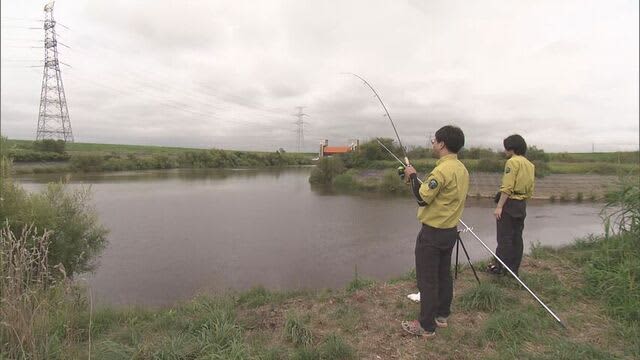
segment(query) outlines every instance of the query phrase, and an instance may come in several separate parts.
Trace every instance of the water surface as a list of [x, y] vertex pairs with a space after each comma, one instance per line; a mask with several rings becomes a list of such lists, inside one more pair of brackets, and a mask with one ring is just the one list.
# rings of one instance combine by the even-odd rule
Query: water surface
[[[101, 222], [109, 229], [109, 244], [101, 256], [96, 273], [85, 276], [95, 298], [101, 303], [164, 305], [191, 298], [199, 293], [217, 293], [233, 290], [243, 290], [260, 285], [273, 290], [313, 288], [340, 288], [352, 280], [356, 265], [360, 276], [382, 280], [398, 277], [414, 266], [414, 247], [419, 225], [415, 217], [416, 206], [410, 197], [334, 194], [312, 189], [308, 183], [309, 168], [276, 170], [181, 170], [126, 172], [89, 175], [73, 175], [70, 180], [71, 187], [91, 186], [94, 204]], [[525, 249], [535, 242], [556, 246], [571, 243], [575, 238], [602, 231], [598, 204], [563, 204], [543, 202], [530, 202], [524, 231]], [[495, 249], [495, 223], [492, 200], [469, 199], [462, 218], [491, 248]], [[47, 182], [57, 180], [52, 174], [18, 178], [27, 190], [37, 190]], [[488, 258], [486, 250], [470, 235], [462, 236], [473, 260]]]

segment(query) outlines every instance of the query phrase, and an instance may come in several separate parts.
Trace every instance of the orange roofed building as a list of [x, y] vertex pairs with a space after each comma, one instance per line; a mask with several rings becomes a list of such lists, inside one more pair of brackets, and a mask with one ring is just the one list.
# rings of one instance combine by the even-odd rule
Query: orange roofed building
[[328, 140], [323, 140], [320, 144], [319, 155], [319, 159], [326, 156], [330, 156], [338, 154], [342, 154], [351, 152], [357, 149], [359, 142], [358, 140], [353, 141], [351, 145], [347, 146], [328, 146]]

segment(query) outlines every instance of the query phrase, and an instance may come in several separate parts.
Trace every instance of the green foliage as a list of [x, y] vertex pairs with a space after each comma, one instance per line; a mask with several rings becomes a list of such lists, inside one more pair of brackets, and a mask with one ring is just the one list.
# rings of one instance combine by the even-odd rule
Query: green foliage
[[14, 231], [19, 234], [25, 226], [33, 224], [40, 235], [47, 231], [51, 231], [51, 246], [49, 250], [49, 263], [51, 267], [62, 263], [68, 276], [91, 270], [93, 266], [93, 261], [106, 245], [106, 238], [107, 230], [99, 224], [96, 213], [90, 206], [90, 189], [82, 189], [74, 191], [68, 190], [64, 183], [49, 184], [45, 190], [40, 193], [27, 194], [18, 186], [9, 181], [3, 181], [3, 205], [0, 209], [0, 218], [5, 219]]
[[388, 170], [384, 172], [382, 181], [379, 185], [380, 192], [391, 193], [398, 193], [407, 191], [407, 187], [400, 178], [396, 170]]
[[612, 237], [599, 239], [593, 245], [593, 251], [588, 261], [584, 265], [586, 289], [587, 294], [600, 298], [604, 301], [610, 314], [619, 319], [640, 325], [640, 286], [640, 247], [638, 233], [626, 232]]
[[574, 153], [560, 152], [562, 153], [549, 154], [550, 161], [570, 163], [586, 163], [590, 162], [630, 164], [634, 164], [636, 165], [640, 163], [640, 152], [636, 151], [632, 151], [628, 152], [618, 152]]
[[640, 211], [639, 184], [633, 180], [623, 179], [619, 190], [606, 194], [607, 203], [603, 213], [605, 221], [605, 236], [593, 236], [576, 242], [573, 251], [569, 253], [569, 258], [583, 268], [585, 279], [585, 294], [601, 299], [606, 305], [607, 312], [614, 317], [640, 327], [640, 289], [638, 285], [640, 281]]
[[500, 172], [504, 171], [505, 162], [504, 160], [492, 159], [488, 158], [480, 159], [476, 165], [474, 170], [482, 172]]
[[536, 352], [531, 358], [543, 360], [599, 360], [616, 359], [617, 357], [611, 354], [599, 350], [588, 344], [578, 343], [571, 342], [561, 338], [558, 338], [551, 342], [548, 350], [543, 351], [542, 353]]
[[323, 360], [348, 360], [356, 358], [356, 353], [354, 349], [340, 337], [335, 334], [330, 334], [324, 341], [320, 347], [320, 358]]
[[239, 304], [243, 304], [247, 306], [252, 308], [261, 306], [268, 303], [273, 300], [273, 294], [261, 286], [253, 288], [247, 292], [244, 293], [239, 296], [238, 301]]
[[335, 319], [340, 329], [346, 332], [353, 333], [361, 322], [362, 316], [362, 310], [355, 306], [347, 304], [340, 304], [335, 311], [331, 314], [331, 318]]
[[486, 312], [493, 312], [502, 308], [505, 304], [514, 302], [514, 300], [505, 296], [501, 288], [496, 285], [491, 283], [484, 282], [470, 289], [460, 296], [459, 301], [460, 307], [466, 310], [476, 310]]
[[488, 319], [485, 324], [484, 334], [486, 339], [492, 341], [507, 341], [511, 343], [520, 343], [530, 340], [536, 336], [542, 334], [544, 329], [550, 327], [550, 322], [546, 313], [542, 313], [536, 308], [529, 306], [524, 312], [522, 309], [497, 312]]
[[36, 151], [28, 149], [11, 149], [8, 153], [10, 158], [16, 162], [38, 162], [49, 161], [53, 162], [66, 161], [70, 159], [70, 155], [66, 153], [48, 152]]
[[310, 184], [322, 184], [326, 185], [331, 184], [333, 180], [337, 175], [342, 174], [346, 170], [344, 166], [343, 161], [338, 157], [325, 157], [320, 160], [315, 168], [311, 172], [309, 180]]
[[341, 190], [353, 190], [359, 187], [355, 180], [353, 174], [350, 169], [349, 171], [335, 176], [333, 180], [333, 184], [334, 188]]
[[535, 145], [533, 146], [529, 146], [526, 153], [526, 156], [528, 160], [533, 161], [548, 162], [550, 158], [548, 154], [547, 155], [543, 149], [538, 149]]
[[[350, 153], [344, 154], [340, 156], [344, 163], [345, 167], [350, 168], [371, 168], [373, 163], [377, 161], [384, 161], [393, 159], [391, 155], [374, 139], [360, 144], [356, 151]], [[404, 153], [399, 147], [394, 145], [394, 140], [389, 138], [380, 138], [379, 140], [389, 149], [395, 154], [399, 156]]]
[[544, 259], [548, 258], [551, 254], [555, 254], [556, 250], [550, 246], [546, 246], [542, 245], [541, 244], [540, 242], [536, 242], [531, 244], [530, 251], [530, 256], [535, 259]]
[[500, 159], [501, 155], [500, 153], [497, 153], [493, 150], [489, 148], [473, 147], [467, 149], [463, 148], [461, 152], [458, 155], [460, 159]]
[[286, 318], [284, 328], [284, 338], [288, 341], [297, 346], [310, 346], [313, 341], [313, 334], [309, 328], [298, 315], [292, 312], [289, 312]]
[[607, 193], [605, 197], [606, 201], [606, 205], [604, 210], [605, 220], [613, 225], [616, 232], [628, 232], [636, 234], [640, 233], [640, 186], [636, 178], [621, 178], [618, 185], [619, 190]]
[[365, 279], [356, 277], [347, 285], [346, 289], [348, 293], [351, 293], [361, 289], [364, 289], [369, 288], [375, 284], [375, 281], [369, 279]]
[[71, 157], [71, 165], [73, 169], [77, 171], [88, 172], [92, 172], [101, 171], [102, 167], [105, 162], [105, 158], [103, 155], [91, 154], [83, 154], [79, 155], [75, 155]]
[[63, 154], [65, 152], [65, 148], [66, 142], [62, 140], [45, 139], [43, 140], [33, 142], [33, 147], [36, 151], [47, 152], [54, 152], [59, 154]]
[[419, 159], [434, 158], [433, 151], [431, 148], [427, 148], [418, 146], [417, 147], [413, 147], [408, 150], [407, 152], [407, 156], [411, 159]]
[[314, 348], [309, 346], [310, 347], [301, 347], [297, 349], [296, 350], [293, 354], [291, 358], [291, 360], [321, 360], [320, 354], [317, 349]]
[[533, 160], [532, 162], [535, 167], [535, 177], [538, 178], [542, 178], [546, 176], [551, 174], [551, 169], [548, 163], [540, 160]]

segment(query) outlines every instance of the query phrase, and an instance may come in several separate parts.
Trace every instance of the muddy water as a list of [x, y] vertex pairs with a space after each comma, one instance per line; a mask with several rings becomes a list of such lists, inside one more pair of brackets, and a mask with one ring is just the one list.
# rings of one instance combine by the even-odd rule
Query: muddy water
[[[355, 265], [361, 276], [382, 280], [398, 277], [414, 265], [413, 248], [419, 225], [415, 217], [416, 205], [410, 198], [372, 195], [337, 195], [311, 189], [307, 181], [310, 169], [286, 169], [288, 170], [187, 171], [137, 172], [74, 176], [70, 179], [73, 187], [91, 185], [93, 200], [101, 221], [109, 230], [109, 243], [100, 260], [96, 273], [85, 276], [95, 299], [103, 303], [163, 305], [190, 298], [199, 293], [217, 293], [232, 290], [244, 290], [259, 284], [273, 290], [311, 288], [343, 287], [353, 278]], [[576, 237], [602, 232], [598, 204], [553, 204], [546, 202], [531, 202], [529, 206], [524, 235], [527, 249], [534, 242], [556, 246], [571, 243]], [[492, 201], [469, 199], [463, 218], [491, 248], [495, 248], [495, 224]], [[474, 261], [485, 258], [489, 255], [471, 235], [462, 236]], [[36, 190], [55, 178], [48, 176], [32, 176], [19, 179], [26, 189]]]

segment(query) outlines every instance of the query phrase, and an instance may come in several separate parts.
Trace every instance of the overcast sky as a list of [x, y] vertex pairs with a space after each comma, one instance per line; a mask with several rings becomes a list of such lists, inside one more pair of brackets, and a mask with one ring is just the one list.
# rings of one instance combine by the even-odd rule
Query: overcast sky
[[[62, 70], [73, 132], [77, 142], [143, 144], [257, 150], [296, 149], [295, 106], [305, 106], [305, 150], [315, 150], [320, 139], [328, 138], [331, 145], [343, 145], [351, 138], [393, 137], [393, 130], [370, 90], [346, 71], [362, 75], [377, 89], [389, 110], [405, 145], [424, 145], [428, 135], [447, 123], [460, 126], [467, 136], [467, 146], [500, 147], [503, 137], [519, 132], [530, 143], [549, 151], [638, 150], [639, 134], [638, 0], [554, 0], [312, 1], [59, 0], [53, 13], [57, 21], [58, 40], [71, 48], [59, 47]], [[35, 139], [42, 73], [43, 1], [9, 0], [1, 2], [1, 119], [3, 136], [20, 139]]]

